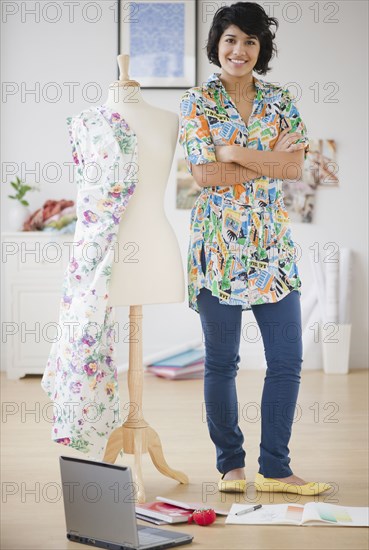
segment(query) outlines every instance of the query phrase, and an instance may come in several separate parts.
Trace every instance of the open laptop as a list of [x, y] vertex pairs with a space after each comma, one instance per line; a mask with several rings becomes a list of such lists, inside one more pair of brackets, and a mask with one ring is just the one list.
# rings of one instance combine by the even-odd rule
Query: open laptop
[[132, 481], [131, 467], [62, 456], [60, 456], [60, 466], [67, 533], [67, 538], [72, 541], [111, 550], [121, 550], [136, 549], [140, 550], [168, 548], [185, 544], [192, 542], [193, 536], [186, 533], [153, 527], [148, 527], [137, 524], [135, 506], [137, 502], [137, 484]]

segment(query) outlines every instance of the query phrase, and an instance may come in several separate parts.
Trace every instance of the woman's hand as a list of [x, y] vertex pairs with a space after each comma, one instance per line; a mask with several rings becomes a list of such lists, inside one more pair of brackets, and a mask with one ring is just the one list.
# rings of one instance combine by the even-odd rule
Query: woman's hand
[[286, 128], [279, 134], [278, 138], [273, 147], [273, 151], [292, 152], [300, 149], [305, 148], [306, 144], [302, 143], [293, 143], [304, 136], [300, 133], [296, 132], [288, 133], [290, 130], [290, 128]]
[[218, 162], [232, 163], [234, 158], [234, 153], [235, 147], [240, 147], [236, 145], [222, 145], [220, 146], [215, 146], [215, 150], [216, 156]]

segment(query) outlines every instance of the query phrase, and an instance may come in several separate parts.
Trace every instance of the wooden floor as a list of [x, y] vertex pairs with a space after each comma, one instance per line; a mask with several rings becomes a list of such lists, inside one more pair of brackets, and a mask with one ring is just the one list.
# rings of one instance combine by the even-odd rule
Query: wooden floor
[[[238, 399], [241, 413], [239, 424], [245, 436], [247, 497], [220, 493], [216, 489], [220, 475], [215, 466], [215, 450], [209, 437], [204, 413], [202, 380], [168, 381], [144, 374], [144, 417], [160, 435], [166, 459], [171, 467], [184, 471], [191, 482], [185, 486], [161, 475], [154, 467], [148, 454], [143, 455], [143, 471], [147, 501], [154, 500], [157, 495], [188, 501], [196, 501], [228, 510], [233, 502], [270, 504], [291, 502], [292, 495], [257, 494], [252, 484], [256, 472], [260, 438], [260, 403], [265, 372], [240, 370], [237, 377]], [[2, 508], [1, 549], [70, 549], [83, 547], [66, 540], [63, 504], [61, 496], [58, 457], [62, 454], [83, 458], [87, 456], [52, 442], [50, 438], [50, 409], [45, 407], [49, 402], [41, 388], [39, 376], [29, 376], [17, 381], [9, 381], [2, 372], [2, 412], [1, 453]], [[303, 371], [297, 410], [299, 414], [294, 424], [290, 447], [291, 467], [295, 474], [309, 481], [324, 481], [334, 485], [334, 491], [319, 496], [319, 500], [347, 506], [368, 506], [368, 371], [353, 370], [347, 375], [326, 375], [319, 371]], [[241, 526], [224, 524], [225, 516], [219, 516], [211, 527], [182, 524], [164, 527], [194, 534], [192, 548], [239, 550], [249, 549], [356, 550], [368, 548], [368, 529], [339, 527]], [[127, 401], [127, 376], [125, 372], [119, 375], [122, 404]], [[133, 466], [133, 455], [126, 455], [116, 463]], [[303, 503], [313, 499], [299, 496], [296, 502]]]

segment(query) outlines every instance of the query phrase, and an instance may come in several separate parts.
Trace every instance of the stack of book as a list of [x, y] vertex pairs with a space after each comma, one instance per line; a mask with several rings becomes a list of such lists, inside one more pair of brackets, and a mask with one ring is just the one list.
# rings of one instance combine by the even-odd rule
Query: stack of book
[[187, 522], [192, 513], [192, 510], [186, 509], [173, 505], [164, 502], [154, 501], [155, 502], [143, 503], [136, 505], [136, 518], [157, 524], [176, 523], [182, 523]]
[[204, 374], [204, 365], [205, 353], [203, 349], [192, 348], [183, 352], [166, 358], [160, 361], [151, 364], [147, 366], [147, 371], [157, 376], [173, 380], [199, 378], [203, 378]]
[[[194, 510], [209, 507], [203, 503], [189, 503], [173, 500], [165, 497], [157, 496], [155, 501], [137, 504], [135, 506], [137, 518], [156, 524], [181, 523], [187, 522]], [[216, 514], [220, 515], [227, 516], [229, 512], [215, 508]]]

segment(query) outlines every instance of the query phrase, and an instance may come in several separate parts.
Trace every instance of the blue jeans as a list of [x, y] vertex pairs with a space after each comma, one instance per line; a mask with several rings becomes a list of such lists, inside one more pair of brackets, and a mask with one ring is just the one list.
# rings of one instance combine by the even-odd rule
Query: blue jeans
[[[251, 306], [262, 336], [267, 366], [261, 404], [261, 438], [259, 462], [259, 472], [266, 477], [282, 478], [293, 474], [289, 465], [290, 461], [288, 448], [300, 384], [303, 349], [302, 342], [300, 295], [298, 291], [293, 291], [278, 302]], [[216, 466], [219, 472], [224, 473], [236, 468], [244, 468], [246, 454], [243, 448], [244, 437], [238, 425], [238, 405], [236, 386], [236, 379], [240, 358], [239, 351], [242, 326], [242, 306], [220, 304], [218, 298], [212, 295], [208, 289], [202, 288], [197, 298], [202, 327], [205, 340], [205, 358], [204, 395], [207, 423], [210, 437], [216, 447]], [[204, 273], [206, 267], [204, 251], [202, 249], [201, 260]]]

